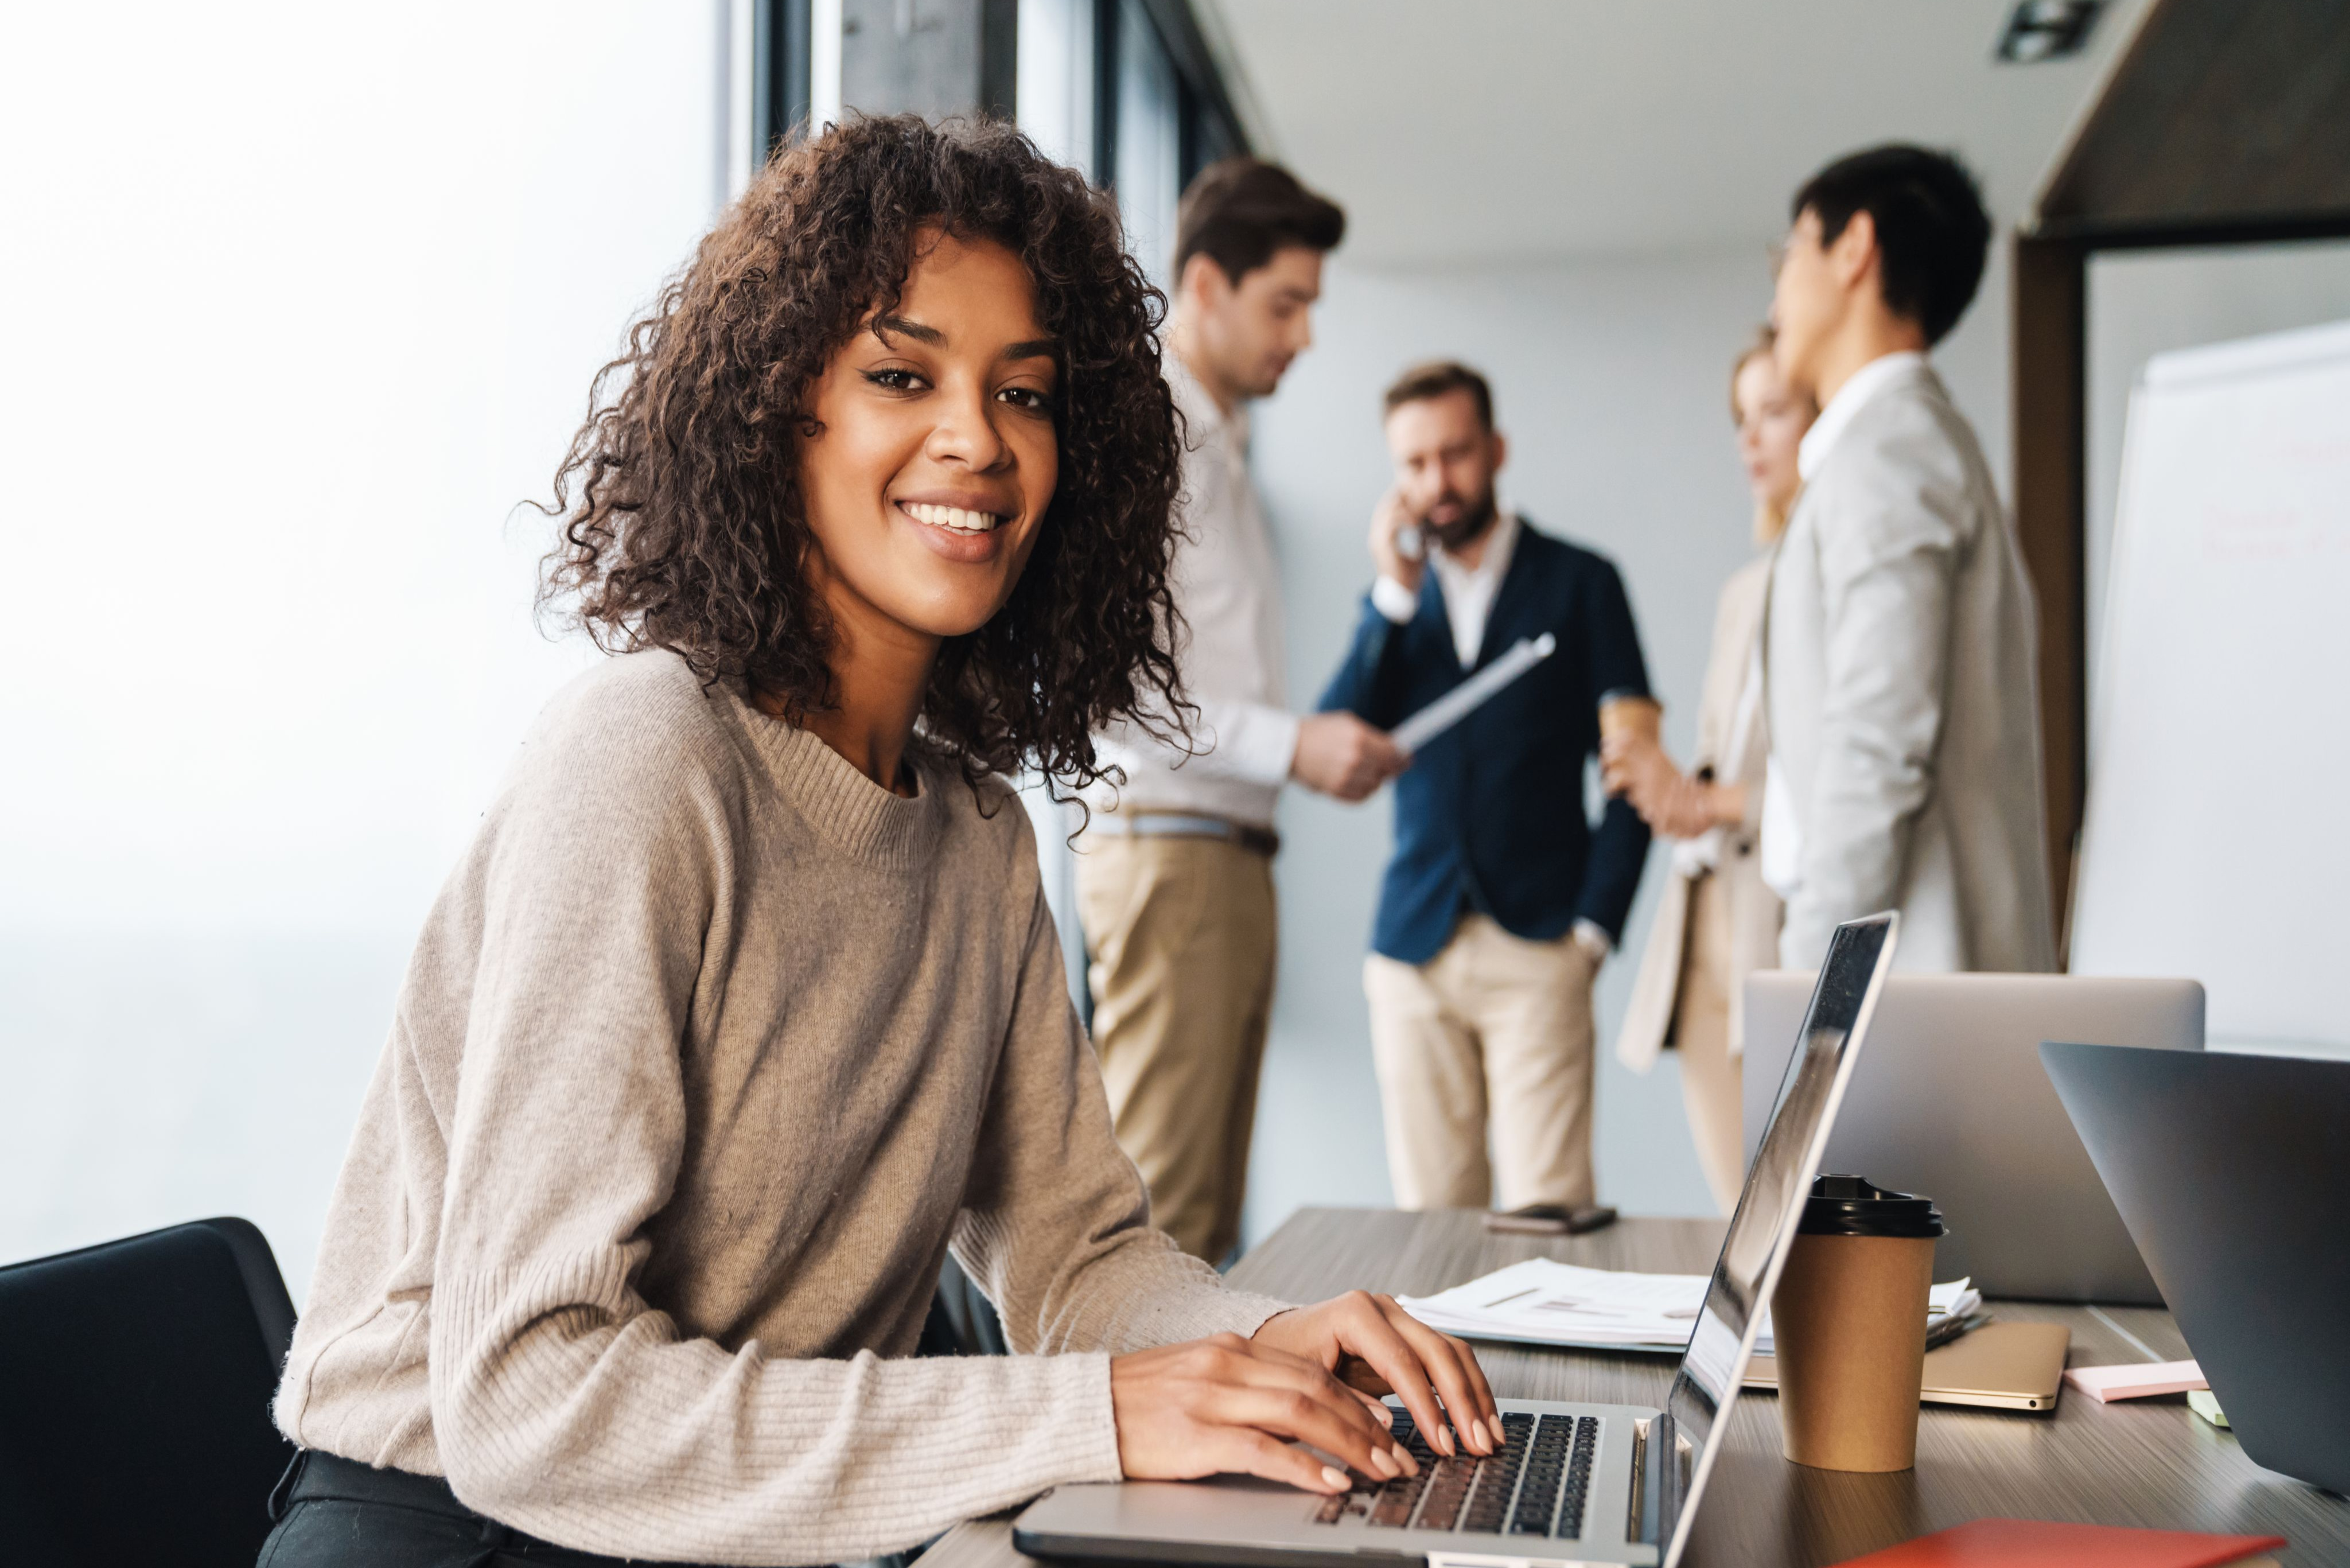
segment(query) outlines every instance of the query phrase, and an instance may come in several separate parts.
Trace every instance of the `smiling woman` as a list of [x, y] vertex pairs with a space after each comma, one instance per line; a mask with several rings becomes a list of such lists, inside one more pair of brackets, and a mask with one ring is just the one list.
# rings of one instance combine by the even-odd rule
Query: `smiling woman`
[[[936, 651], [921, 707], [924, 732], [958, 758], [968, 776], [1030, 768], [1074, 784], [1097, 777], [1090, 734], [1128, 712], [1173, 711], [1166, 576], [1180, 452], [1155, 334], [1164, 304], [1124, 252], [1113, 206], [1074, 171], [1045, 161], [1009, 126], [975, 126], [947, 135], [912, 118], [861, 120], [781, 154], [719, 224], [598, 382], [599, 402], [556, 480], [567, 539], [548, 582], [608, 648], [674, 649], [702, 676], [743, 678], [774, 711], [815, 721], [857, 695], [838, 689], [833, 641], [880, 639], [882, 620], [931, 641]], [[981, 511], [1010, 524], [1007, 535], [915, 519], [904, 503]]]
[[[1027, 822], [998, 774], [1015, 765], [1094, 777], [1090, 732], [1174, 697], [1166, 587], [1179, 449], [1154, 332], [1159, 303], [1124, 254], [1112, 208], [1006, 127], [946, 128], [903, 119], [858, 121], [780, 154], [635, 331], [557, 481], [564, 528], [549, 586], [615, 653], [549, 704], [425, 925], [352, 1140], [275, 1410], [300, 1448], [265, 1568], [404, 1568], [510, 1551], [536, 1561], [806, 1563], [873, 1556], [1066, 1481], [1247, 1471], [1326, 1493], [1348, 1480], [1322, 1455], [1384, 1478], [1417, 1468], [1367, 1390], [1395, 1389], [1441, 1452], [1491, 1450], [1499, 1429], [1491, 1393], [1466, 1348], [1364, 1293], [1307, 1308], [1236, 1293], [1151, 1227], [1143, 1184], [1117, 1145], [1092, 1052], [1071, 1011]], [[948, 1250], [999, 1309], [1014, 1356], [911, 1359]]]

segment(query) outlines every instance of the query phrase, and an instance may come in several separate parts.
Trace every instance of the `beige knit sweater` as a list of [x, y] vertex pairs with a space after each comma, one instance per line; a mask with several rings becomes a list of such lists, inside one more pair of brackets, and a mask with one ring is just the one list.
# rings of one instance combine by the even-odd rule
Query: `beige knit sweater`
[[[743, 1563], [811, 1563], [889, 1552], [1061, 1482], [1118, 1476], [1107, 1355], [1223, 1330], [1250, 1334], [1282, 1303], [1230, 1292], [1148, 1225], [1145, 1189], [1115, 1142], [1091, 1051], [1072, 1013], [1024, 812], [1000, 784], [978, 801], [950, 766], [918, 752], [919, 799], [883, 792], [814, 736], [764, 716], [725, 685], [707, 692], [671, 654], [614, 658], [553, 701], [427, 920], [331, 1204], [323, 1248], [275, 1408], [296, 1442], [378, 1465], [445, 1477], [467, 1505], [525, 1532], [599, 1553]], [[909, 1360], [949, 1245], [1002, 1310], [1014, 1357]]]

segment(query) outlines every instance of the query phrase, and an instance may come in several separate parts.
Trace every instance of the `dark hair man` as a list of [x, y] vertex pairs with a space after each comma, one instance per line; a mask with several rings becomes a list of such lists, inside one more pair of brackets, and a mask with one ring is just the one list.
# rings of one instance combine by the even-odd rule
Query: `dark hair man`
[[1187, 698], [1198, 710], [1191, 752], [1125, 725], [1103, 737], [1101, 761], [1124, 769], [1126, 784], [1088, 793], [1095, 814], [1077, 864], [1077, 907], [1091, 958], [1094, 1033], [1120, 1140], [1149, 1182], [1155, 1221], [1194, 1255], [1218, 1262], [1236, 1245], [1261, 1057], [1269, 1023], [1274, 968], [1274, 812], [1280, 787], [1290, 778], [1346, 801], [1362, 800], [1404, 763], [1383, 733], [1347, 715], [1294, 716], [1284, 704], [1279, 575], [1248, 469], [1248, 402], [1273, 393], [1294, 358], [1309, 345], [1324, 255], [1343, 238], [1344, 213], [1278, 166], [1244, 156], [1216, 162], [1195, 179], [1180, 204], [1168, 379], [1187, 427], [1183, 512], [1189, 537], [1178, 546], [1171, 578], [1184, 632], [1176, 650]]
[[2017, 547], [1974, 433], [1930, 368], [1926, 355], [1960, 320], [1979, 286], [1991, 227], [1970, 175], [1949, 154], [1888, 145], [1849, 155], [1819, 171], [1797, 193], [1774, 296], [1775, 357], [1793, 391], [1811, 394], [1822, 411], [1799, 447], [1804, 488], [1773, 564], [1764, 655], [1771, 753], [1762, 836], [1762, 874], [1787, 901], [1780, 957], [1788, 967], [1815, 968], [1838, 921], [1889, 907], [1902, 910], [1901, 963], [1923, 970], [2050, 970], [2054, 959], [2041, 780], [2033, 607]]
[[1449, 361], [1410, 369], [1387, 392], [1385, 427], [1396, 483], [1375, 514], [1369, 545], [1378, 569], [1349, 651], [1321, 701], [1387, 728], [1436, 700], [1523, 639], [1552, 634], [1556, 651], [1422, 749], [1396, 784], [1395, 849], [1385, 876], [1365, 978], [1392, 1178], [1401, 1208], [1591, 1205], [1592, 980], [1622, 930], [1650, 836], [1627, 802], [1610, 801], [1595, 832], [1583, 805], [1586, 765], [1599, 747], [1598, 709], [1603, 695], [1647, 696], [1646, 669], [1620, 576], [1604, 556], [1536, 530], [1497, 500], [1494, 480], [1508, 453], [1483, 377]]

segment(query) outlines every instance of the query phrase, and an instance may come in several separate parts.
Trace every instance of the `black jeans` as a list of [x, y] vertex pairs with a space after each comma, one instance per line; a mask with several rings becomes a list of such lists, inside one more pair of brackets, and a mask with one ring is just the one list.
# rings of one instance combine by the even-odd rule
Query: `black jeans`
[[443, 1480], [390, 1469], [379, 1469], [322, 1452], [302, 1451], [272, 1498], [272, 1516], [279, 1521], [263, 1546], [256, 1568], [621, 1568], [624, 1560], [556, 1546], [499, 1524], [464, 1507]]

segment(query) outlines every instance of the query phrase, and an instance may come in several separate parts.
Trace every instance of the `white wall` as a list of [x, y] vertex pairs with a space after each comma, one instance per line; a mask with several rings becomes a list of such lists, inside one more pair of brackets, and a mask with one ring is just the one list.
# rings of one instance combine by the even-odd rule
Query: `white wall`
[[532, 712], [584, 655], [534, 630], [530, 594], [547, 525], [515, 504], [545, 493], [598, 367], [709, 222], [723, 182], [725, 5], [617, 0], [345, 7], [286, 4], [15, 7], [0, 21], [1, 293], [13, 309], [0, 425], [8, 434], [10, 609], [0, 632], [0, 1258], [31, 1255], [210, 1213], [242, 1212], [263, 1225], [299, 1299], [329, 1190], [415, 929]]
[[2091, 259], [2088, 298], [2087, 410], [2088, 479], [2086, 554], [2088, 658], [2093, 716], [2099, 698], [2105, 595], [2129, 397], [2147, 358], [2168, 350], [2350, 318], [2350, 240], [2206, 249], [2106, 253]]
[[[1382, 389], [1410, 360], [1441, 355], [1465, 358], [1494, 382], [1498, 422], [1513, 444], [1503, 492], [1541, 524], [1608, 554], [1626, 576], [1654, 682], [1667, 702], [1667, 742], [1686, 758], [1719, 585], [1747, 556], [1750, 512], [1726, 411], [1729, 363], [1767, 309], [1770, 286], [1761, 249], [1523, 268], [1360, 272], [1334, 257], [1312, 348], [1257, 416], [1255, 458], [1284, 570], [1293, 703], [1310, 705], [1343, 651], [1369, 569], [1364, 544], [1371, 508], [1388, 479], [1378, 425]], [[1274, 1025], [1259, 1111], [1246, 1234], [1259, 1240], [1299, 1204], [1390, 1202], [1359, 974], [1390, 830], [1388, 795], [1352, 808], [1290, 791], [1282, 808], [1282, 957]], [[1641, 1078], [1616, 1064], [1611, 1047], [1662, 870], [1656, 850], [1621, 952], [1600, 979], [1596, 1138], [1600, 1198], [1634, 1214], [1711, 1213], [1680, 1106], [1676, 1059]], [[1997, 472], [2007, 472], [2004, 265], [1939, 357], [1959, 404], [1976, 420]]]

